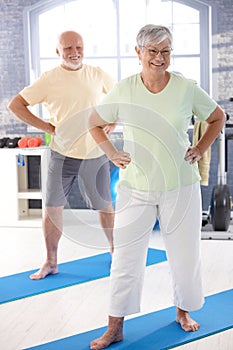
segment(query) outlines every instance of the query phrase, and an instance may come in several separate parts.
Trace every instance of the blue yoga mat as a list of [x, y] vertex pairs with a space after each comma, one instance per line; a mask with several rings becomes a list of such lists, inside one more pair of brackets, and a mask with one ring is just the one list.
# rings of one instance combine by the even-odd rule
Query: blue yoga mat
[[[124, 330], [124, 341], [111, 345], [110, 350], [115, 349], [120, 350], [124, 349], [131, 350], [164, 350], [171, 349], [202, 338], [233, 328], [233, 290], [226, 291], [206, 297], [206, 303], [202, 309], [191, 313], [191, 316], [198, 321], [201, 325], [200, 329], [195, 332], [184, 332], [179, 325], [174, 321], [176, 312], [175, 307], [172, 307], [125, 321]], [[106, 328], [105, 327], [87, 332], [41, 345], [26, 349], [27, 350], [72, 350], [76, 349], [81, 350], [89, 350], [89, 343], [94, 339], [102, 335]]]
[[[105, 253], [90, 257], [59, 264], [59, 273], [54, 275], [49, 275], [44, 279], [35, 281], [30, 279], [28, 276], [38, 270], [34, 270], [28, 271], [0, 278], [0, 304], [31, 296], [82, 283], [106, 277], [110, 274], [111, 257], [109, 253]], [[147, 262], [147, 266], [161, 262], [166, 260], [166, 254], [164, 250], [160, 250], [149, 248], [148, 251]]]

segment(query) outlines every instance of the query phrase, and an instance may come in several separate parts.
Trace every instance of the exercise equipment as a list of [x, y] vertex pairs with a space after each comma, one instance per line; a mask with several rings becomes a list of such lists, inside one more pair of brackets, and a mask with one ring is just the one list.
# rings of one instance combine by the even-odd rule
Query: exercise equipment
[[38, 147], [42, 145], [42, 138], [38, 137], [31, 138], [29, 137], [23, 137], [25, 138], [17, 137], [13, 138], [5, 137], [0, 139], [0, 148], [4, 148], [5, 147], [10, 148], [14, 148], [18, 147], [21, 148], [34, 147]]
[[6, 145], [6, 143], [9, 138], [7, 137], [3, 137], [5, 138], [1, 138], [0, 141], [0, 148], [4, 148]]
[[113, 167], [113, 169], [110, 174], [110, 188], [112, 200], [113, 207], [115, 208], [116, 199], [117, 193], [117, 185], [119, 181], [119, 168], [117, 167]]
[[31, 137], [26, 137], [19, 140], [18, 145], [19, 148], [25, 148], [30, 147], [28, 148], [38, 147], [42, 145], [42, 139], [39, 137], [29, 138]]
[[14, 148], [18, 147], [18, 141], [22, 138], [18, 137], [13, 138], [5, 137], [0, 139], [0, 148], [4, 148], [5, 147], [10, 148]]
[[6, 147], [9, 148], [14, 148], [18, 147], [18, 141], [22, 138], [18, 137], [14, 137], [16, 138], [9, 138], [6, 142]]
[[[233, 290], [226, 290], [226, 291], [208, 296], [202, 309], [191, 313], [191, 317], [198, 321], [201, 325], [200, 329], [195, 332], [186, 332], [182, 330], [180, 326], [175, 320], [176, 311], [175, 307], [171, 307], [126, 320], [124, 323], [124, 340], [118, 343], [113, 344], [109, 349], [122, 350], [164, 350], [171, 349], [233, 328]], [[106, 327], [95, 329], [79, 334], [74, 335], [25, 349], [26, 350], [71, 350], [75, 349], [82, 350], [86, 350], [90, 349], [89, 345], [92, 340], [101, 336], [106, 331]], [[206, 349], [209, 348], [207, 343]]]
[[[231, 219], [232, 199], [230, 191], [230, 188], [227, 184], [227, 171], [228, 155], [227, 148], [229, 135], [233, 136], [233, 135], [229, 134], [226, 138], [225, 128], [223, 128], [218, 138], [218, 184], [215, 185], [213, 189], [212, 194], [210, 208], [210, 222], [212, 225], [214, 231], [227, 231], [229, 227]], [[226, 124], [226, 127], [231, 127], [231, 124]]]
[[40, 137], [36, 137], [35, 139], [37, 140], [38, 146], [41, 146], [43, 142], [42, 138]]
[[41, 146], [42, 142], [42, 139], [38, 137], [34, 137], [36, 138], [30, 138], [28, 141], [28, 147], [37, 147]]
[[[111, 257], [109, 253], [104, 253], [93, 256], [80, 259], [59, 264], [59, 273], [54, 275], [50, 275], [45, 278], [38, 281], [32, 281], [28, 276], [35, 272], [38, 270], [32, 270], [8, 276], [0, 277], [0, 304], [47, 292], [95, 280], [110, 276]], [[147, 266], [162, 262], [167, 260], [165, 251], [156, 249], [149, 248], [147, 258]]]
[[25, 166], [25, 160], [24, 155], [20, 154], [18, 154], [17, 160], [17, 164], [20, 166]]
[[28, 142], [29, 138], [25, 137], [26, 138], [21, 138], [23, 139], [19, 140], [18, 145], [19, 148], [24, 148], [28, 147]]
[[213, 187], [210, 204], [208, 211], [202, 213], [202, 225], [203, 227], [208, 224], [212, 224], [213, 230], [217, 232], [222, 231], [222, 233], [208, 238], [220, 239], [224, 238], [223, 231], [228, 231], [231, 220], [232, 202], [232, 198], [230, 188], [227, 183], [228, 157], [228, 141], [233, 139], [233, 132], [229, 129], [233, 129], [233, 125], [228, 114], [226, 114], [227, 120], [225, 126], [221, 131], [218, 138], [218, 169], [217, 184]]

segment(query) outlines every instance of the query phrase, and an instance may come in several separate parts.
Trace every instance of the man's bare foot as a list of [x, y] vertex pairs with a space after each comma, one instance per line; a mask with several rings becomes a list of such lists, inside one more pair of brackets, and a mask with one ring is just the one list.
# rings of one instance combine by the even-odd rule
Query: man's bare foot
[[94, 340], [90, 343], [90, 349], [95, 350], [99, 350], [107, 348], [110, 345], [114, 343], [119, 342], [123, 340], [123, 318], [113, 317], [109, 316], [109, 325], [107, 330], [103, 335], [103, 336]]
[[30, 275], [30, 279], [35, 280], [39, 280], [45, 278], [47, 275], [52, 274], [56, 274], [58, 273], [58, 269], [57, 265], [50, 265], [47, 261], [41, 268], [40, 270], [35, 273]]
[[182, 329], [187, 332], [197, 331], [200, 327], [200, 326], [196, 321], [192, 319], [187, 311], [182, 310], [178, 308], [176, 309], [177, 311], [176, 322], [180, 324]]

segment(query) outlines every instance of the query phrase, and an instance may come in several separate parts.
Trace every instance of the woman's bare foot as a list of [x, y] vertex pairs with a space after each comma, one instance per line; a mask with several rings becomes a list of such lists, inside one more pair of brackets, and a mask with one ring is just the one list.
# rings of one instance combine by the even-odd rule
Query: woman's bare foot
[[123, 333], [116, 333], [112, 332], [109, 330], [107, 330], [103, 335], [102, 337], [98, 338], [91, 342], [90, 347], [90, 349], [95, 350], [105, 349], [106, 348], [113, 343], [122, 341], [123, 339]]
[[45, 278], [47, 275], [52, 274], [57, 274], [58, 272], [58, 267], [56, 263], [56, 265], [52, 265], [47, 262], [45, 262], [45, 263], [41, 268], [40, 270], [35, 273], [30, 275], [30, 279], [35, 280], [39, 280]]
[[187, 332], [197, 331], [200, 327], [200, 326], [196, 321], [192, 319], [187, 311], [182, 310], [178, 308], [176, 309], [177, 311], [176, 322], [180, 324], [182, 329], [186, 331]]
[[119, 342], [123, 340], [123, 322], [124, 318], [113, 317], [109, 316], [109, 323], [107, 331], [103, 334], [103, 336], [92, 341], [90, 345], [90, 349], [95, 350], [105, 349], [106, 348], [110, 345], [114, 343]]

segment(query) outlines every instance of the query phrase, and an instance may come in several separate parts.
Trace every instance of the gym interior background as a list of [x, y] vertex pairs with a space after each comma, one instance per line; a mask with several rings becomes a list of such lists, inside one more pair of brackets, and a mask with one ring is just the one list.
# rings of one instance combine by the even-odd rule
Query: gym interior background
[[[7, 109], [8, 101], [38, 74], [41, 65], [55, 64], [55, 42], [50, 33], [60, 32], [59, 22], [68, 6], [88, 6], [87, 13], [93, 8], [91, 18], [82, 15], [85, 28], [87, 19], [96, 27], [100, 11], [104, 16], [103, 23], [106, 32], [110, 32], [109, 25], [115, 22], [118, 39], [125, 39], [133, 47], [136, 33], [145, 20], [142, 16], [145, 12], [142, 7], [146, 5], [156, 7], [162, 4], [166, 7], [165, 14], [174, 17], [176, 6], [186, 6], [187, 16], [182, 16], [181, 20], [187, 22], [188, 14], [193, 13], [193, 9], [198, 11], [200, 23], [195, 27], [194, 22], [179, 24], [191, 25], [192, 29], [180, 30], [177, 36], [181, 40], [180, 48], [189, 46], [190, 51], [179, 53], [174, 48], [175, 62], [182, 62], [185, 69], [190, 72], [182, 72], [186, 75], [193, 74], [194, 62], [198, 62], [200, 70], [194, 70], [202, 84], [233, 119], [233, 104], [230, 100], [233, 95], [232, 83], [233, 79], [233, 11], [232, 0], [78, 0], [74, 1], [62, 0], [0, 0], [0, 137], [34, 136], [36, 132], [17, 120]], [[108, 310], [108, 279], [100, 278], [94, 281], [2, 304], [0, 314], [0, 348], [4, 350], [21, 350], [89, 331], [106, 325], [106, 317]], [[11, 275], [39, 267], [44, 259], [45, 250], [41, 227], [30, 227], [20, 226], [0, 227], [0, 260], [0, 277]], [[232, 239], [223, 239], [202, 239], [203, 281], [206, 296], [233, 289], [233, 268]], [[173, 305], [171, 289], [170, 271], [166, 262], [146, 268], [146, 272], [141, 315], [162, 310]], [[177, 347], [176, 350], [233, 350], [233, 329], [228, 330]], [[119, 52], [113, 57], [99, 57], [93, 45], [93, 52], [87, 51], [89, 63], [100, 60], [100, 65], [112, 69], [108, 62], [114, 62], [113, 73], [118, 80], [122, 74], [132, 73], [126, 70], [132, 67], [139, 68], [136, 58]], [[59, 263], [75, 260], [99, 254], [98, 250], [89, 248], [81, 244], [77, 244], [63, 236], [59, 253]], [[210, 178], [209, 186], [202, 188], [204, 209], [208, 208], [213, 187], [217, 182], [218, 146], [216, 141], [212, 147]], [[35, 157], [29, 164], [29, 184], [31, 188], [38, 187], [39, 158]], [[212, 313], [204, 316], [208, 324], [216, 323], [231, 310], [227, 299], [224, 310], [222, 304], [214, 306], [213, 311], [219, 312], [216, 317], [211, 318]], [[58, 6], [62, 6], [49, 19], [53, 18], [56, 24], [45, 21], [44, 35], [38, 35], [38, 15], [41, 11], [48, 20], [47, 9], [53, 10]], [[7, 173], [3, 185], [0, 181], [2, 207], [6, 205], [7, 195], [14, 183], [14, 176]], [[229, 144], [227, 180], [233, 196], [233, 168], [232, 139]], [[119, 12], [126, 3], [131, 8], [132, 16], [128, 10], [115, 19], [107, 15], [104, 4], [114, 4], [114, 13]], [[165, 250], [158, 231], [154, 231], [149, 247]], [[115, 42], [118, 51], [121, 47], [114, 37], [108, 42], [104, 33], [100, 38], [110, 52], [104, 54], [113, 54], [112, 42]], [[71, 195], [71, 202], [74, 207], [82, 207], [81, 199], [75, 189]], [[54, 53], [54, 57], [42, 55], [39, 44], [46, 43], [47, 47]], [[89, 234], [88, 225], [84, 224], [74, 228], [85, 237]], [[10, 161], [5, 157], [5, 162], [0, 157], [0, 179]], [[119, 147], [123, 147], [121, 138], [117, 134], [115, 141]], [[73, 11], [75, 17], [80, 20], [79, 11]], [[10, 203], [10, 225], [12, 218], [12, 203]], [[0, 222], [5, 215], [0, 209]], [[81, 215], [89, 214], [86, 210], [82, 210]], [[132, 29], [130, 36], [126, 35], [128, 29]], [[88, 46], [93, 33], [87, 39]], [[155, 11], [149, 11], [151, 15], [156, 15]], [[121, 19], [121, 27], [116, 26]], [[0, 154], [8, 153], [1, 149]], [[29, 28], [30, 15], [32, 20]], [[183, 41], [183, 35], [188, 34]], [[97, 2], [99, 9], [95, 8]], [[32, 206], [38, 205], [33, 202]]]
[[[174, 49], [174, 62], [179, 62], [180, 55], [188, 62], [189, 69], [193, 66], [190, 59], [198, 59], [199, 68], [198, 77], [200, 83], [222, 107], [233, 121], [233, 104], [230, 100], [233, 96], [232, 82], [233, 78], [233, 63], [232, 59], [233, 45], [233, 11], [232, 0], [205, 0], [201, 2], [197, 0], [182, 0], [174, 1], [146, 0], [135, 1], [127, 0], [99, 0], [98, 10], [106, 15], [103, 7], [111, 3], [111, 9], [116, 15], [115, 27], [111, 30], [119, 36], [125, 28], [128, 38], [124, 44], [134, 47], [134, 39], [138, 29], [146, 21], [140, 10], [143, 6], [159, 6], [166, 5], [166, 15], [163, 20], [170, 23], [176, 30], [175, 13], [175, 5], [181, 5], [187, 9], [191, 9], [199, 13], [199, 27], [193, 27], [187, 31], [189, 37], [185, 38], [188, 51], [179, 55]], [[83, 7], [85, 2], [86, 11], [90, 11], [96, 0], [78, 0], [74, 1], [62, 0], [55, 1], [51, 0], [46, 1], [28, 0], [0, 0], [0, 69], [1, 73], [0, 82], [0, 137], [34, 136], [36, 131], [29, 128], [18, 120], [8, 111], [6, 106], [11, 98], [34, 78], [38, 76], [44, 65], [44, 69], [49, 65], [56, 65], [55, 44], [54, 37], [48, 33], [47, 27], [42, 31], [41, 26], [46, 26], [46, 14], [57, 9], [57, 18], [53, 17], [56, 25], [52, 32], [59, 31], [62, 27], [59, 12], [67, 10], [69, 5]], [[88, 49], [87, 61], [94, 64], [98, 63], [109, 70], [116, 79], [120, 79], [124, 75], [131, 74], [130, 67], [134, 66], [138, 70], [138, 64], [135, 57], [117, 51], [114, 57], [106, 58], [109, 53], [99, 54], [96, 45], [92, 45], [94, 50]], [[212, 189], [218, 181], [217, 175], [218, 161], [218, 145], [216, 140], [212, 149], [209, 185], [202, 187], [203, 209], [207, 210], [210, 204]], [[117, 16], [123, 17], [123, 5], [134, 6], [135, 17], [133, 21], [133, 31], [129, 33], [123, 18], [117, 20]], [[231, 194], [233, 194], [233, 158], [230, 150], [227, 159], [227, 182], [230, 187]], [[75, 189], [70, 195], [70, 205], [74, 208], [86, 208], [81, 197]], [[30, 168], [29, 180], [33, 189], [38, 166], [36, 157], [33, 166], [33, 156]], [[85, 33], [88, 41], [94, 39], [88, 38], [88, 28], [93, 31], [93, 27], [97, 22], [90, 12], [91, 19], [85, 18]], [[54, 54], [54, 57], [43, 57], [42, 41], [39, 35]], [[175, 39], [179, 35], [181, 41], [180, 45], [176, 43], [178, 47], [182, 45], [181, 31], [175, 30]], [[190, 52], [195, 45], [200, 48], [200, 53]], [[103, 37], [95, 40], [105, 41], [103, 29], [98, 34]], [[231, 150], [233, 141], [229, 140], [227, 149]], [[117, 45], [121, 45], [119, 37], [115, 39]], [[174, 64], [175, 68], [179, 69], [183, 61], [179, 64]], [[37, 202], [32, 200], [31, 206], [38, 206]], [[109, 50], [115, 50], [109, 42]], [[153, 21], [153, 14], [148, 20]], [[122, 28], [117, 28], [120, 22]], [[119, 61], [124, 62], [119, 67]], [[192, 129], [189, 136], [192, 137]], [[109, 63], [115, 61], [114, 65]], [[82, 32], [82, 28], [77, 27]], [[156, 22], [156, 14], [154, 16]]]

